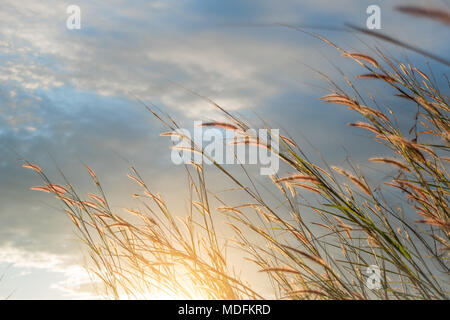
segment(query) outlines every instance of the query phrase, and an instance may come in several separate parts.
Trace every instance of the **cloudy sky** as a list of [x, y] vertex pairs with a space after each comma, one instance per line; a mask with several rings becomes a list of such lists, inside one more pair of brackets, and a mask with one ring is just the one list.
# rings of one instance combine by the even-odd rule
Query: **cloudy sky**
[[[380, 148], [368, 142], [365, 135], [345, 125], [358, 117], [345, 109], [321, 104], [316, 98], [326, 93], [326, 85], [312, 69], [319, 69], [340, 81], [335, 64], [352, 76], [361, 71], [355, 63], [339, 57], [339, 52], [304, 33], [278, 26], [279, 23], [322, 28], [316, 30], [348, 50], [371, 53], [363, 40], [369, 40], [398, 58], [407, 57], [420, 66], [425, 66], [425, 59], [407, 51], [342, 30], [344, 23], [366, 26], [366, 7], [375, 3], [381, 7], [382, 32], [446, 57], [449, 51], [448, 31], [436, 22], [412, 18], [393, 11], [396, 5], [407, 3], [450, 8], [447, 1], [391, 0], [235, 0], [221, 1], [177, 0], [75, 0], [70, 2], [58, 0], [0, 0], [0, 276], [0, 297], [10, 296], [17, 299], [62, 299], [93, 297], [83, 269], [82, 249], [76, 239], [70, 221], [59, 210], [59, 204], [38, 193], [29, 191], [29, 187], [40, 184], [39, 178], [21, 167], [20, 156], [38, 164], [53, 177], [57, 177], [57, 166], [80, 188], [90, 188], [88, 176], [83, 170], [83, 163], [88, 163], [99, 175], [116, 208], [126, 207], [134, 186], [126, 177], [128, 165], [124, 158], [135, 164], [153, 188], [176, 202], [184, 193], [173, 186], [183, 185], [182, 170], [174, 167], [170, 160], [169, 142], [157, 136], [165, 129], [136, 101], [136, 97], [156, 105], [173, 115], [189, 128], [195, 120], [210, 120], [216, 116], [215, 110], [203, 100], [174, 84], [179, 83], [250, 119], [258, 115], [271, 121], [274, 127], [285, 128], [300, 141], [305, 137], [332, 162], [341, 164], [349, 152], [355, 161], [363, 162]], [[72, 3], [81, 7], [81, 30], [68, 30], [66, 8]], [[371, 83], [360, 89], [376, 94], [390, 89]], [[441, 73], [443, 66], [430, 61], [432, 67]], [[399, 110], [406, 119], [414, 116], [406, 110]]]

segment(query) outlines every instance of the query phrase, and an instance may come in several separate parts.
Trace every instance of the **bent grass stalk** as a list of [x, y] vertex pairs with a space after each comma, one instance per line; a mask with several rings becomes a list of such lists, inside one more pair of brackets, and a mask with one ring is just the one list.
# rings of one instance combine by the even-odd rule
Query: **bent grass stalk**
[[[349, 169], [342, 169], [326, 164], [313, 164], [295, 140], [280, 135], [280, 147], [275, 151], [256, 137], [235, 143], [252, 144], [271, 149], [283, 162], [289, 175], [282, 177], [274, 176], [264, 187], [271, 190], [272, 199], [264, 198], [251, 179], [249, 185], [195, 146], [187, 149], [209, 158], [215, 167], [227, 177], [249, 201], [237, 205], [229, 205], [218, 195], [209, 190], [202, 164], [185, 165], [190, 190], [189, 209], [183, 216], [172, 213], [161, 195], [153, 193], [133, 166], [129, 176], [142, 190], [132, 196], [144, 209], [127, 209], [127, 218], [111, 209], [95, 171], [85, 166], [98, 191], [83, 199], [66, 179], [64, 185], [52, 183], [39, 167], [28, 162], [23, 165], [41, 176], [45, 184], [31, 189], [52, 194], [61, 200], [81, 239], [86, 244], [91, 260], [89, 271], [101, 281], [106, 296], [116, 298], [127, 296], [142, 298], [147, 293], [157, 291], [188, 298], [229, 299], [260, 299], [273, 297], [291, 299], [448, 299], [448, 263], [450, 224], [448, 201], [450, 190], [447, 168], [450, 130], [448, 97], [443, 95], [431, 76], [410, 65], [394, 61], [376, 49], [379, 60], [362, 53], [347, 52], [324, 38], [318, 37], [340, 51], [343, 57], [353, 59], [368, 72], [356, 77], [360, 81], [382, 81], [393, 88], [398, 96], [417, 104], [416, 122], [408, 133], [402, 132], [391, 109], [382, 110], [366, 105], [358, 92], [353, 97], [328, 78], [332, 87], [331, 93], [319, 98], [325, 103], [344, 105], [361, 115], [364, 120], [349, 125], [368, 130], [376, 142], [383, 144], [392, 151], [394, 157], [373, 157], [368, 159], [385, 171], [391, 181], [381, 185], [372, 185], [360, 170], [349, 162]], [[267, 276], [273, 288], [269, 296], [261, 293], [258, 286], [243, 280], [225, 253], [231, 243], [242, 250], [246, 263], [251, 263]], [[245, 132], [251, 127], [209, 99], [196, 94], [218, 108], [232, 122], [207, 122], [203, 126]], [[366, 284], [365, 266], [378, 265], [382, 271], [382, 289], [369, 291]], [[174, 120], [146, 106], [171, 131], [160, 134], [169, 137], [179, 128]], [[226, 218], [229, 230], [224, 241], [217, 231], [217, 216]], [[402, 207], [394, 205], [393, 197], [402, 202]], [[352, 90], [356, 87], [347, 77], [346, 82]], [[243, 166], [245, 176], [251, 177]]]

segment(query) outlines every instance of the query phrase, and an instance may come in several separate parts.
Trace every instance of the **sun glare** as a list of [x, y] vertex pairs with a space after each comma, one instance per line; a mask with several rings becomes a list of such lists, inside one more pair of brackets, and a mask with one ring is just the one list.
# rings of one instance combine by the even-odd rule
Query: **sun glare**
[[204, 300], [207, 298], [197, 293], [191, 292], [189, 296], [177, 293], [169, 293], [161, 291], [157, 292], [148, 292], [140, 293], [137, 297], [125, 294], [126, 293], [119, 294], [119, 299], [122, 300], [192, 300]]

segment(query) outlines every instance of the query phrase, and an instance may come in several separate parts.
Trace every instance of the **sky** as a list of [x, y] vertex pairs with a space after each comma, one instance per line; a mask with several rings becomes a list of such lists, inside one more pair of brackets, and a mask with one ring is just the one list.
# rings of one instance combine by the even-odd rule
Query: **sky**
[[[351, 76], [362, 71], [353, 61], [339, 57], [339, 52], [307, 34], [280, 26], [280, 24], [322, 27], [319, 32], [348, 50], [370, 54], [365, 39], [387, 50], [395, 57], [408, 59], [425, 68], [426, 59], [415, 54], [341, 29], [345, 22], [364, 27], [367, 19], [366, 8], [372, 4], [380, 5], [382, 32], [445, 57], [449, 53], [448, 31], [437, 22], [411, 18], [393, 10], [396, 5], [407, 3], [449, 8], [447, 1], [329, 0], [231, 0], [227, 1], [171, 0], [75, 0], [70, 2], [53, 0], [1, 0], [0, 5], [0, 276], [0, 297], [19, 299], [65, 299], [96, 298], [83, 268], [83, 248], [76, 239], [71, 223], [61, 211], [58, 202], [30, 190], [30, 186], [40, 185], [39, 178], [21, 167], [20, 156], [38, 164], [53, 177], [58, 177], [58, 167], [80, 188], [90, 189], [88, 175], [83, 170], [83, 162], [95, 169], [117, 209], [126, 207], [135, 185], [126, 177], [130, 160], [154, 187], [181, 210], [184, 181], [182, 169], [171, 164], [169, 142], [157, 135], [165, 129], [136, 99], [153, 103], [176, 118], [187, 127], [191, 127], [194, 120], [209, 120], [217, 118], [217, 111], [208, 103], [184, 89], [179, 84], [213, 100], [227, 109], [254, 121], [259, 116], [270, 120], [274, 126], [285, 129], [308, 148], [305, 137], [334, 164], [342, 164], [349, 153], [357, 163], [364, 164], [371, 155], [384, 151], [368, 140], [367, 136], [345, 125], [359, 118], [346, 109], [322, 104], [317, 98], [327, 93], [327, 86], [313, 69], [325, 72], [338, 81], [342, 81], [336, 65]], [[71, 30], [66, 27], [68, 5], [78, 5], [81, 10], [81, 30]], [[372, 82], [361, 86], [361, 90], [382, 95], [390, 89]], [[440, 73], [449, 69], [430, 60], [430, 66]], [[413, 115], [409, 110], [399, 109], [400, 115], [409, 120]], [[212, 173], [212, 181], [219, 181], [220, 177]], [[394, 102], [386, 98], [385, 104]]]

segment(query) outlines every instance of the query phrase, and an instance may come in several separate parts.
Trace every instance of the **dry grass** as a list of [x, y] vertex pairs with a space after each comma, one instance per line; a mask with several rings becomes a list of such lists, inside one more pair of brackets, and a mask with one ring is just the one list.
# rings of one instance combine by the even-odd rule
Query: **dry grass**
[[[86, 168], [99, 192], [83, 200], [67, 180], [63, 186], [52, 183], [38, 166], [27, 163], [23, 166], [33, 170], [43, 178], [46, 185], [32, 189], [48, 192], [61, 199], [91, 257], [91, 272], [103, 282], [106, 296], [118, 298], [123, 294], [142, 298], [145, 292], [160, 291], [179, 296], [218, 299], [265, 299], [254, 284], [247, 283], [235, 271], [225, 252], [231, 242], [246, 254], [246, 263], [252, 263], [269, 278], [275, 298], [293, 299], [448, 299], [449, 277], [448, 261], [450, 224], [448, 205], [449, 179], [447, 168], [450, 132], [448, 96], [443, 95], [432, 74], [427, 74], [411, 65], [389, 59], [376, 49], [377, 59], [363, 53], [347, 52], [333, 44], [344, 57], [354, 59], [364, 70], [358, 81], [383, 81], [394, 90], [395, 94], [417, 105], [416, 119], [409, 132], [403, 132], [390, 108], [380, 109], [372, 96], [372, 107], [365, 104], [361, 93], [354, 91], [355, 84], [347, 78], [351, 94], [330, 79], [331, 93], [321, 98], [324, 102], [345, 105], [365, 120], [350, 125], [368, 130], [375, 141], [384, 145], [392, 151], [392, 158], [383, 156], [370, 158], [391, 180], [384, 185], [372, 185], [358, 168], [341, 169], [312, 163], [295, 141], [282, 136], [279, 150], [272, 149], [284, 163], [289, 176], [275, 177], [266, 185], [276, 196], [275, 204], [261, 196], [255, 185], [247, 185], [215, 161], [213, 165], [228, 178], [249, 201], [233, 207], [208, 190], [204, 171], [201, 165], [185, 166], [191, 194], [189, 211], [183, 216], [173, 214], [162, 197], [152, 192], [132, 166], [130, 176], [142, 190], [133, 196], [146, 210], [128, 209], [129, 218], [112, 210], [94, 170]], [[382, 289], [370, 291], [366, 285], [365, 267], [373, 264], [380, 266], [382, 273]], [[212, 122], [204, 125], [244, 131], [251, 127], [208, 99], [227, 116], [230, 122]], [[215, 216], [226, 217], [234, 237], [219, 239]], [[168, 136], [178, 127], [175, 121], [147, 108], [172, 131], [161, 135]], [[244, 142], [265, 146], [256, 138]], [[212, 203], [222, 203], [215, 209]]]

